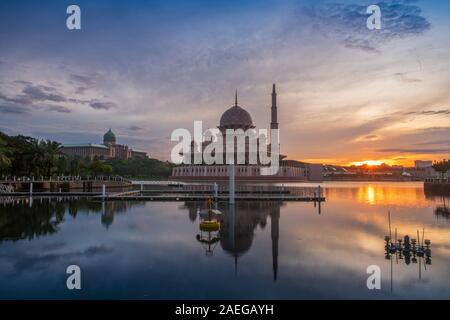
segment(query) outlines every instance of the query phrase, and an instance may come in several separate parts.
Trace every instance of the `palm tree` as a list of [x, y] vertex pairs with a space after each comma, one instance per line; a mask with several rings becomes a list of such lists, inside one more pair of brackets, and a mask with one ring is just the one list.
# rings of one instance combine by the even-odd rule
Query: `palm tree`
[[42, 141], [36, 140], [32, 140], [26, 151], [25, 159], [27, 166], [30, 175], [34, 174], [39, 177], [44, 171], [45, 153], [45, 149], [43, 145]]
[[51, 176], [54, 168], [55, 168], [60, 154], [59, 151], [60, 144], [57, 142], [49, 140], [45, 141], [41, 141], [42, 147], [44, 151], [44, 160], [43, 162], [45, 171], [47, 176]]

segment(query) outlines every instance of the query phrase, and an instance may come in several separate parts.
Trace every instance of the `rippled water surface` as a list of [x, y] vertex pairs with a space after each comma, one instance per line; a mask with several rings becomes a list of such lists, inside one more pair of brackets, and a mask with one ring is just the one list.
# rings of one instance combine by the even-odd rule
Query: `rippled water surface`
[[[219, 203], [222, 223], [220, 232], [200, 232], [198, 210], [204, 209], [206, 204], [202, 202], [107, 202], [88, 200], [53, 200], [39, 199], [15, 201], [4, 199], [0, 201], [0, 298], [49, 298], [190, 299], [226, 298], [235, 299], [367, 298], [372, 299], [389, 298], [450, 298], [450, 241], [449, 198], [441, 195], [425, 194], [421, 183], [323, 183], [326, 200], [319, 208], [310, 202], [238, 202], [235, 209]], [[417, 231], [431, 241], [431, 259], [427, 262], [425, 258], [407, 259], [403, 256], [393, 255], [386, 260], [384, 236], [389, 234], [388, 211], [391, 212], [392, 235], [417, 237]], [[66, 267], [72, 263], [81, 267], [82, 289], [70, 291], [66, 287]], [[368, 290], [366, 268], [375, 264], [381, 268], [381, 290]]]

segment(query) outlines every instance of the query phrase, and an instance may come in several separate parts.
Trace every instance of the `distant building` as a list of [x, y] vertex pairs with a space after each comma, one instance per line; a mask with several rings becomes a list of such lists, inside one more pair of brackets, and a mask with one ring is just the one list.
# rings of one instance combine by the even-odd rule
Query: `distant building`
[[[292, 160], [287, 160], [285, 155], [279, 154], [279, 171], [274, 175], [261, 175], [261, 169], [265, 166], [259, 163], [256, 164], [250, 163], [250, 150], [248, 141], [246, 140], [242, 157], [246, 160], [244, 164], [237, 164], [235, 167], [235, 174], [236, 180], [247, 181], [271, 181], [275, 182], [292, 181], [303, 181], [314, 180], [319, 181], [323, 180], [322, 164], [310, 164]], [[186, 181], [202, 181], [206, 180], [213, 181], [228, 180], [230, 167], [226, 164], [194, 164], [194, 142], [192, 142], [190, 152], [181, 154], [192, 164], [186, 164], [175, 167], [172, 171], [171, 180]], [[246, 130], [255, 128], [251, 116], [245, 109], [238, 105], [237, 96], [236, 92], [234, 107], [232, 106], [222, 114], [218, 128], [223, 136], [228, 128], [235, 130], [242, 129], [244, 133]], [[277, 110], [277, 95], [274, 83], [272, 91], [272, 103], [270, 111], [271, 118], [270, 129], [278, 129]], [[203, 151], [212, 141], [206, 141], [199, 146]], [[234, 158], [234, 163], [238, 163], [237, 159], [239, 151], [237, 151], [235, 146]], [[225, 137], [223, 140], [224, 145], [222, 150], [227, 150]], [[223, 159], [223, 163], [226, 163], [226, 152], [223, 152]], [[268, 148], [269, 153], [271, 148], [270, 144]], [[261, 143], [257, 140], [258, 145]]]
[[433, 163], [431, 160], [424, 160], [426, 161], [420, 160], [416, 160], [415, 163], [415, 168], [423, 168], [432, 167]]
[[65, 144], [61, 146], [60, 151], [65, 154], [69, 155], [78, 156], [85, 158], [88, 158], [92, 160], [96, 158], [100, 159], [104, 159], [119, 158], [125, 160], [138, 157], [147, 157], [147, 153], [145, 151], [135, 150], [131, 148], [126, 145], [117, 144], [116, 137], [114, 133], [110, 129], [103, 135], [103, 144], [95, 144], [91, 143], [83, 144]]

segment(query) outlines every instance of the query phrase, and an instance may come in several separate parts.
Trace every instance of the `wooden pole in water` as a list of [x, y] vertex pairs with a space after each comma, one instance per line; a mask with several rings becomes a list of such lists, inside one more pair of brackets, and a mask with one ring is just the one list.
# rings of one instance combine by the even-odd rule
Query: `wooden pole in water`
[[391, 218], [390, 211], [388, 211], [388, 215], [389, 227], [389, 233], [390, 241], [392, 241], [392, 237], [391, 226]]
[[417, 236], [418, 238], [417, 242], [419, 246], [421, 245], [420, 238], [419, 230], [417, 228]]
[[422, 241], [421, 245], [423, 248], [424, 242], [424, 229], [423, 227], [422, 237]]

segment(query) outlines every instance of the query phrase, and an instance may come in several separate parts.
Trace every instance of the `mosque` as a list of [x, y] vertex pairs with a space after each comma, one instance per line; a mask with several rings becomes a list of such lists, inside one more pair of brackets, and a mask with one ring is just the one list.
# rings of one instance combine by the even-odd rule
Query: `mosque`
[[[244, 164], [237, 164], [235, 167], [235, 178], [239, 181], [261, 181], [282, 182], [311, 181], [321, 181], [323, 177], [322, 170], [322, 164], [313, 164], [292, 160], [286, 159], [286, 155], [279, 154], [279, 171], [274, 175], [261, 175], [260, 172], [263, 166], [259, 161], [255, 164], [249, 164], [249, 157], [250, 159], [248, 141], [246, 141], [245, 147]], [[173, 168], [170, 180], [183, 181], [224, 181], [229, 179], [229, 165], [225, 165], [226, 153], [223, 154], [224, 159], [223, 164], [194, 164], [194, 153], [195, 143], [191, 142], [191, 150], [189, 153], [181, 154], [184, 158], [190, 158], [190, 164], [184, 164]], [[238, 105], [237, 93], [236, 92], [234, 105], [232, 106], [222, 114], [218, 128], [223, 136], [228, 128], [234, 130], [241, 129], [244, 131], [255, 128], [251, 115], [242, 107]], [[272, 102], [270, 110], [270, 129], [279, 129], [278, 116], [277, 95], [275, 83], [271, 91]], [[199, 147], [203, 150], [212, 142], [207, 140]], [[235, 146], [235, 159], [234, 163], [238, 163], [236, 160], [237, 154]], [[224, 145], [223, 150], [225, 150], [226, 139], [223, 137]], [[267, 151], [270, 155], [270, 144]]]

